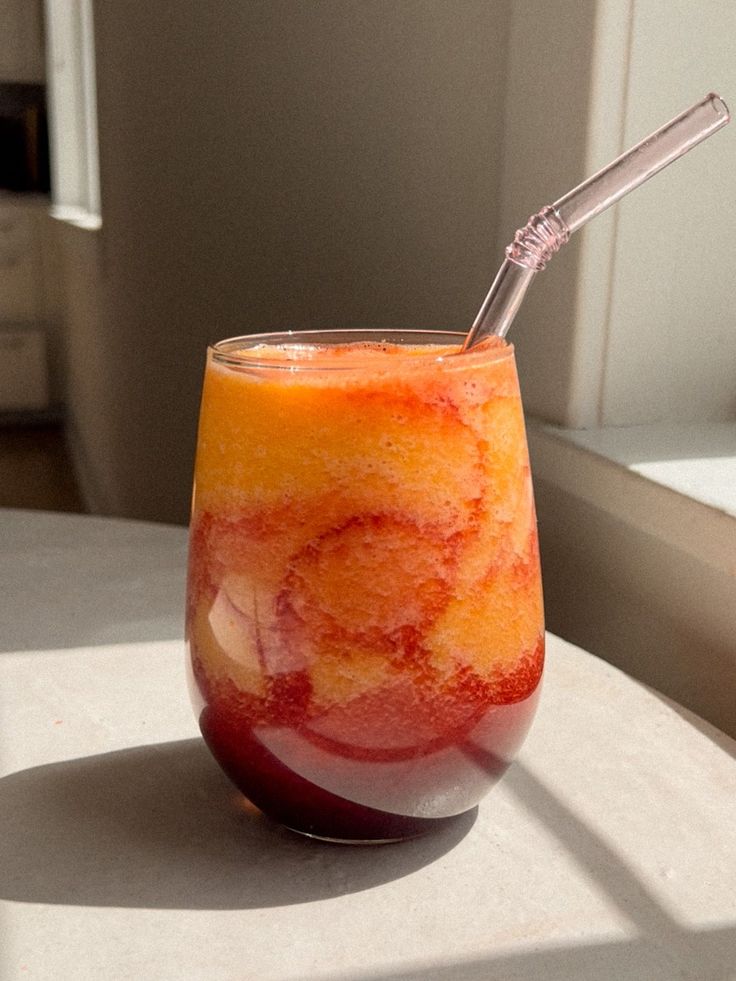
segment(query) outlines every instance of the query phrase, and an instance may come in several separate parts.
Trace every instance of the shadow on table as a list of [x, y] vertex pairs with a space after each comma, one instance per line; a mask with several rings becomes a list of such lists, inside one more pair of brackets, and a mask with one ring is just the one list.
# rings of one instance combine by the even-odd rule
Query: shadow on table
[[299, 837], [271, 823], [246, 802], [220, 772], [201, 740], [195, 739], [131, 749], [31, 768], [0, 779], [0, 899], [53, 904], [180, 909], [242, 909], [302, 903], [357, 892], [406, 876], [450, 851], [468, 833], [476, 818], [476, 809], [434, 834], [393, 846], [357, 847], [331, 845]]
[[[520, 805], [539, 820], [575, 860], [587, 878], [603, 894], [627, 926], [627, 936], [549, 944], [530, 938], [525, 948], [461, 960], [437, 959], [399, 968], [324, 973], [314, 976], [314, 981], [508, 981], [673, 981], [732, 981], [736, 976], [736, 922], [699, 926], [685, 923], [674, 916], [655, 892], [628, 863], [627, 859], [570, 809], [545, 783], [518, 760], [503, 779], [506, 788]], [[724, 881], [729, 882], [730, 869], [724, 869]]]
[[[115, 752], [28, 769], [0, 779], [0, 898], [37, 903], [173, 909], [243, 909], [304, 903], [357, 892], [409, 875], [451, 851], [473, 827], [475, 811], [434, 835], [393, 846], [358, 848], [334, 846], [298, 838], [244, 807], [243, 800], [222, 775], [199, 738]], [[535, 774], [518, 760], [503, 780], [509, 794], [544, 825], [621, 917], [626, 935], [548, 945], [531, 938], [522, 949], [485, 954], [462, 960], [443, 958], [391, 968], [370, 967], [312, 975], [316, 981], [537, 981], [612, 981], [623, 977], [631, 981], [726, 981], [733, 978], [736, 961], [736, 922], [697, 926], [680, 921], [616, 848], [577, 815]], [[439, 902], [457, 901], [460, 895], [440, 897]]]

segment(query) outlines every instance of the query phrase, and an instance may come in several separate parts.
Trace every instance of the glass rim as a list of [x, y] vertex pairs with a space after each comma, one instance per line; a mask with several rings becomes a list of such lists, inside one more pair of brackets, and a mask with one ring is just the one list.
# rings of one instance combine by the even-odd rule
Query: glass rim
[[217, 364], [238, 369], [258, 368], [279, 371], [332, 371], [379, 368], [380, 363], [367, 361], [358, 355], [354, 359], [347, 356], [341, 357], [339, 364], [315, 357], [308, 360], [275, 361], [252, 349], [285, 344], [302, 344], [324, 349], [335, 344], [364, 343], [403, 345], [457, 345], [457, 350], [438, 354], [430, 351], [425, 355], [410, 354], [393, 356], [391, 361], [411, 362], [417, 366], [444, 362], [461, 358], [464, 364], [501, 361], [514, 355], [513, 344], [504, 340], [503, 346], [488, 347], [481, 344], [466, 352], [460, 350], [468, 333], [459, 331], [415, 328], [329, 328], [321, 329], [273, 331], [229, 337], [208, 345], [207, 352]]

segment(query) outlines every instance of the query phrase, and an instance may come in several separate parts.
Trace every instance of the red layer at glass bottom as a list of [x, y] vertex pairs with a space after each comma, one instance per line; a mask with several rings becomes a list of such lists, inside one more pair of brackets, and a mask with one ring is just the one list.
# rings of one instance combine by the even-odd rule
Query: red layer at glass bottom
[[[201, 732], [211, 752], [226, 774], [251, 802], [273, 820], [293, 830], [318, 837], [348, 842], [397, 840], [415, 837], [446, 826], [453, 822], [459, 814], [434, 817], [420, 817], [394, 813], [349, 800], [296, 773], [265, 746], [254, 730], [234, 722], [208, 705], [202, 710], [199, 720]], [[486, 790], [490, 788], [510, 766], [510, 758], [502, 758], [472, 743], [458, 745], [470, 766], [482, 771]], [[514, 733], [507, 733], [514, 743], [521, 742], [531, 720], [537, 698], [529, 698], [524, 706], [516, 705]], [[474, 800], [465, 810], [473, 810]]]

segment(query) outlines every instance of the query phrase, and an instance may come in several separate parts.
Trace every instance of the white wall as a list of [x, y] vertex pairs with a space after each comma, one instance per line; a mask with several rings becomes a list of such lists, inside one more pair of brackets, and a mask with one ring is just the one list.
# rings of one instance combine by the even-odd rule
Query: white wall
[[[707, 503], [710, 489], [705, 476], [696, 496], [677, 493], [606, 455], [606, 427], [646, 426], [647, 455], [638, 459], [688, 471], [688, 458], [700, 459], [698, 474], [707, 474], [707, 442], [701, 438], [705, 426], [726, 427], [717, 456], [736, 455], [736, 342], [732, 298], [736, 247], [729, 225], [736, 210], [736, 125], [732, 124], [579, 232], [535, 281], [513, 330], [526, 406], [533, 415], [563, 427], [552, 432], [533, 422], [530, 431], [549, 628], [667, 693], [722, 728], [734, 733], [736, 593], [732, 558], [716, 562], [736, 536], [736, 518]], [[590, 2], [527, 0], [512, 5], [499, 249], [532, 212], [551, 202], [714, 88], [736, 109], [736, 5], [730, 0], [598, 0]], [[696, 556], [672, 532], [685, 529], [704, 553]], [[637, 435], [620, 431], [615, 442], [620, 447]], [[588, 429], [585, 448], [570, 431]], [[664, 438], [677, 427], [677, 451]]]
[[[731, 228], [736, 209], [736, 124], [731, 124], [621, 204], [612, 259], [610, 309], [600, 400], [600, 425], [619, 426], [656, 422], [736, 420], [736, 331], [734, 327], [733, 277], [736, 266], [736, 241]], [[736, 110], [736, 4], [731, 0], [702, 0], [696, 4], [683, 0], [637, 0], [632, 11], [629, 79], [623, 140], [629, 146], [658, 124], [713, 89], [721, 93], [732, 110]]]
[[[573, 428], [665, 422], [720, 420], [736, 418], [736, 333], [733, 329], [732, 283], [736, 246], [728, 220], [736, 211], [736, 126], [731, 125], [584, 228], [536, 279], [511, 335], [517, 345], [527, 409], [539, 417]], [[714, 88], [736, 107], [736, 5], [730, 0], [603, 0], [582, 4], [569, 0], [528, 0], [513, 7], [504, 140], [501, 235], [504, 245], [529, 214], [548, 204]]]
[[[206, 343], [231, 334], [267, 329], [366, 325], [464, 328], [472, 319], [495, 270], [500, 147], [508, 8], [505, 2], [422, 0], [312, 0], [264, 0], [250, 3], [154, 4], [137, 0], [95, 6], [103, 227], [98, 236], [99, 321], [88, 323], [80, 304], [72, 305], [70, 412], [90, 481], [103, 491], [101, 509], [129, 516], [184, 521], [187, 517], [199, 392]], [[66, 258], [73, 265], [81, 259], [72, 248]]]
[[[471, 321], [516, 226], [710, 87], [736, 92], [736, 66], [727, 39], [736, 32], [736, 7], [726, 0], [705, 0], [705, 6], [665, 0], [527, 0], [522, 4], [432, 0], [264, 0], [260, 2], [165, 5], [123, 0], [95, 4], [104, 228], [99, 238], [100, 321], [95, 331], [71, 321], [71, 354], [111, 367], [105, 389], [93, 403], [73, 384], [68, 401], [92, 473], [115, 491], [102, 508], [136, 516], [185, 519], [204, 344], [228, 334], [265, 329], [335, 325], [465, 326]], [[734, 417], [736, 404], [731, 367], [736, 360], [736, 335], [730, 328], [730, 273], [735, 255], [720, 215], [735, 209], [734, 133], [727, 130], [578, 234], [536, 281], [513, 329], [526, 405], [531, 414], [568, 426]], [[692, 338], [705, 339], [696, 355]]]
[[[464, 327], [471, 321], [513, 232], [532, 212], [549, 203], [712, 87], [736, 104], [736, 8], [730, 0], [526, 0], [514, 3], [467, 0], [250, 0], [246, 3], [169, 4], [96, 0], [103, 229], [67, 234], [68, 283], [71, 289], [69, 407], [86, 485], [97, 511], [168, 520], [186, 520], [204, 344], [232, 333], [286, 327], [399, 325]], [[535, 283], [513, 330], [527, 409], [540, 417], [574, 428], [669, 419], [734, 419], [733, 243], [728, 219], [736, 210], [733, 125], [578, 234]], [[559, 466], [538, 466], [537, 487], [550, 626], [672, 693], [723, 726], [727, 708], [717, 678], [733, 678], [727, 647], [734, 603], [717, 604], [733, 594], [733, 577], [716, 587], [689, 558], [682, 571], [700, 613], [696, 631], [677, 614], [679, 566], [664, 543], [651, 550], [647, 535], [558, 482]], [[698, 658], [722, 670], [698, 684]], [[636, 567], [650, 590], [643, 596], [629, 574]]]
[[[585, 175], [597, 3], [574, 0], [527, 0], [513, 4], [509, 40], [509, 62], [503, 130], [503, 155], [497, 261], [503, 257], [503, 251], [529, 216], [552, 202]], [[509, 336], [517, 350], [517, 360], [526, 408], [534, 414], [560, 422], [567, 409], [571, 386], [576, 291], [579, 277], [581, 239], [576, 236], [554, 260], [548, 270], [536, 276]]]

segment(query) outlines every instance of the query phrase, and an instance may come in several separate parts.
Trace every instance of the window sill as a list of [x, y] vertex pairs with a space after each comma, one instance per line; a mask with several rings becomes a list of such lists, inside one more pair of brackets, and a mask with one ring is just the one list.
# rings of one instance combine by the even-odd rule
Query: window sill
[[683, 425], [656, 425], [614, 429], [572, 431], [529, 419], [528, 434], [534, 476], [594, 506], [617, 519], [682, 550], [707, 565], [736, 576], [736, 422]]
[[603, 657], [627, 673], [681, 703], [726, 732], [736, 736], [733, 696], [736, 686], [736, 489], [736, 424], [639, 427], [619, 430], [569, 431], [531, 420], [528, 431], [538, 513], [547, 623], [553, 632]]

